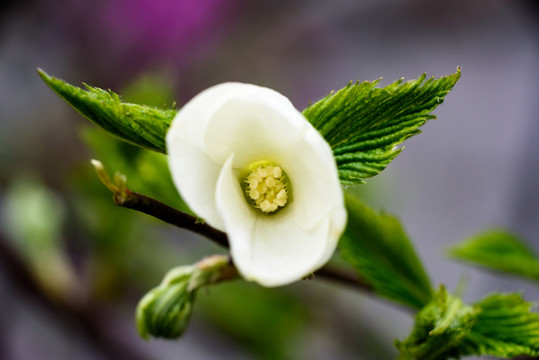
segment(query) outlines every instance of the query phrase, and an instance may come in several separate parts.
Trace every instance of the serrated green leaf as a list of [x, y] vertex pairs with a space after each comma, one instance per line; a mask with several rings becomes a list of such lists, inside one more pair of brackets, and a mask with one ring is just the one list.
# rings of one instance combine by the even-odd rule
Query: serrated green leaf
[[419, 128], [429, 120], [436, 117], [429, 113], [439, 106], [460, 77], [460, 67], [456, 73], [437, 79], [431, 78], [426, 80], [426, 74], [415, 80], [405, 82], [401, 79], [383, 88], [376, 88], [379, 80], [351, 83], [339, 91], [331, 93], [321, 100], [304, 109], [303, 114], [324, 137], [332, 147], [337, 162], [341, 183], [350, 185], [364, 183], [365, 179], [377, 175], [402, 151], [396, 147], [405, 140], [420, 132]]
[[499, 357], [512, 357], [525, 355], [532, 356], [539, 356], [539, 315], [530, 311], [531, 304], [524, 301], [519, 294], [494, 294], [472, 305], [463, 304], [460, 299], [447, 293], [443, 287], [435, 295], [433, 301], [422, 309], [416, 316], [414, 327], [409, 337], [403, 341], [397, 341], [396, 345], [401, 353], [400, 360], [440, 360], [470, 355], [487, 355]]
[[449, 249], [449, 253], [452, 258], [465, 261], [483, 266], [492, 269], [523, 276], [539, 282], [539, 259], [528, 246], [514, 235], [504, 230], [490, 230], [471, 237], [461, 244]]
[[390, 215], [376, 213], [351, 195], [347, 193], [346, 202], [349, 217], [347, 227], [339, 245], [343, 258], [353, 265], [363, 279], [372, 286], [378, 294], [416, 309], [421, 308], [431, 301], [432, 295], [431, 284], [415, 251], [399, 221]]
[[531, 312], [533, 304], [525, 301], [519, 294], [493, 294], [473, 305], [479, 310], [472, 331], [463, 340], [463, 354], [489, 355], [499, 357], [512, 357], [524, 355], [533, 356], [539, 356], [539, 314]]
[[166, 154], [165, 136], [169, 126], [177, 111], [173, 109], [165, 109], [122, 102], [116, 93], [85, 85], [85, 90], [68, 84], [61, 80], [50, 76], [38, 68], [38, 73], [48, 86], [82, 115], [92, 122], [121, 139], [135, 145]]
[[[309, 106], [303, 113], [332, 146], [337, 163], [341, 182], [348, 185], [361, 183], [382, 171], [401, 151], [396, 146], [408, 138], [420, 132], [419, 127], [428, 120], [435, 118], [430, 112], [443, 101], [444, 96], [450, 91], [460, 76], [460, 68], [456, 73], [439, 79], [425, 79], [425, 74], [416, 80], [405, 82], [401, 79], [383, 88], [377, 88], [378, 81], [350, 84], [346, 87]], [[86, 90], [72, 86], [59, 79], [50, 76], [42, 70], [38, 70], [39, 75], [55, 92], [86, 118], [123, 140], [135, 145], [166, 154], [165, 136], [169, 126], [177, 111], [173, 109], [166, 109], [121, 102], [119, 96], [115, 93], [86, 85]]]

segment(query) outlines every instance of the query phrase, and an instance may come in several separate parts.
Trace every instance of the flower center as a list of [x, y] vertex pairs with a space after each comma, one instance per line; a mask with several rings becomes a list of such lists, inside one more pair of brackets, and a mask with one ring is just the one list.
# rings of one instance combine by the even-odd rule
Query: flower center
[[273, 214], [283, 209], [290, 201], [290, 185], [286, 174], [281, 167], [275, 165], [268, 161], [259, 161], [249, 165], [249, 173], [244, 179], [242, 185], [246, 198], [251, 205], [265, 214]]

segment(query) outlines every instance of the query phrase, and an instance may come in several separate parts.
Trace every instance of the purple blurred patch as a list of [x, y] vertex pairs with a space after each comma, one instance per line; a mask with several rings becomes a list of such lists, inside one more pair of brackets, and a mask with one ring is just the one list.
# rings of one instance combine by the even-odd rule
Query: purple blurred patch
[[162, 58], [174, 58], [189, 50], [205, 39], [211, 37], [230, 13], [236, 2], [228, 0], [117, 0], [106, 3], [99, 16], [105, 35], [110, 36], [107, 41], [115, 45], [114, 50], [117, 54], [122, 54], [127, 58], [143, 58], [147, 56]]
[[208, 55], [215, 44], [225, 36], [237, 13], [238, 6], [243, 0], [109, 0], [111, 1], [73, 2], [66, 2], [58, 8], [60, 23], [75, 46], [80, 60], [84, 62], [83, 66], [92, 73], [99, 74], [117, 83], [130, 78], [140, 72], [152, 67], [168, 64], [179, 70], [187, 64], [195, 60], [202, 54]]

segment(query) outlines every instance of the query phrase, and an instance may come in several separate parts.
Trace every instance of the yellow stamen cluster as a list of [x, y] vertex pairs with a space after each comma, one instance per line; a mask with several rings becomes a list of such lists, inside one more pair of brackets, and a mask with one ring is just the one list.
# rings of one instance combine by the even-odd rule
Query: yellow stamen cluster
[[288, 182], [285, 175], [279, 166], [267, 165], [262, 165], [253, 169], [245, 179], [246, 186], [244, 188], [247, 199], [250, 200], [254, 207], [267, 214], [276, 212], [282, 208], [287, 204], [288, 198], [287, 188]]

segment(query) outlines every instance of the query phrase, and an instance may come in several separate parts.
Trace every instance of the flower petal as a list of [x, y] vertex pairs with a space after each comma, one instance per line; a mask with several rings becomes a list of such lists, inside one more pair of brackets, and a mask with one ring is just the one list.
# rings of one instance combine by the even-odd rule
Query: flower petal
[[319, 133], [293, 106], [288, 99], [272, 90], [244, 84], [244, 88], [238, 95], [227, 100], [214, 114], [208, 125], [204, 140], [204, 145], [208, 155], [217, 163], [223, 163], [231, 153], [235, 153], [234, 168], [242, 169], [254, 161], [265, 160], [273, 161], [286, 171], [292, 184], [294, 202], [302, 204], [300, 206], [290, 205], [295, 210], [293, 215], [297, 223], [306, 229], [310, 229], [334, 207], [344, 207], [344, 203], [336, 166], [331, 148]]
[[222, 163], [217, 163], [207, 156], [203, 140], [210, 120], [218, 109], [227, 101], [237, 93], [245, 92], [244, 84], [230, 83], [224, 83], [210, 88], [200, 93], [187, 103], [178, 113], [171, 124], [166, 137], [169, 166], [173, 180], [182, 197], [193, 211], [211, 225], [224, 231], [221, 219], [217, 213], [214, 200], [215, 186]]
[[190, 144], [184, 141], [177, 141], [171, 140], [172, 144], [168, 146], [169, 156], [169, 167], [175, 184], [182, 197], [188, 205], [196, 214], [204, 219], [207, 223], [216, 228], [224, 231], [223, 224], [215, 206], [215, 189], [221, 166], [215, 163], [204, 153]]
[[[331, 257], [346, 221], [344, 202], [334, 158], [330, 146], [303, 116], [285, 97], [272, 90], [248, 84], [227, 83], [210, 88], [193, 98], [176, 116], [167, 135], [169, 162], [175, 184], [189, 206], [212, 226], [227, 232], [234, 262], [243, 276], [267, 286], [283, 285], [297, 280], [320, 267]], [[286, 208], [273, 215], [262, 214], [247, 203], [240, 185], [240, 174], [250, 162], [268, 160], [280, 165], [287, 174], [292, 188], [291, 201]]]
[[238, 254], [233, 255], [234, 260], [241, 273], [248, 279], [252, 279], [265, 286], [276, 286], [285, 285], [296, 281], [318, 269], [327, 252], [329, 219], [324, 218], [309, 230], [305, 230], [289, 217], [284, 217], [277, 222], [276, 219], [259, 217], [254, 229], [252, 241], [252, 250], [249, 257], [242, 257]]
[[[228, 236], [233, 260], [235, 251], [241, 254], [248, 254], [252, 252], [251, 243], [252, 234], [257, 220], [256, 212], [246, 201], [241, 187], [232, 167], [235, 154], [231, 154], [226, 161], [221, 170], [215, 191], [217, 209], [224, 222], [224, 226]], [[230, 225], [236, 229], [234, 233], [229, 232]]]
[[223, 167], [218, 180], [216, 191], [216, 201], [219, 212], [223, 219], [225, 228], [228, 234], [231, 250], [231, 254], [235, 264], [242, 276], [248, 280], [255, 281], [265, 286], [275, 286], [284, 285], [298, 280], [312, 272], [325, 263], [333, 252], [340, 233], [332, 230], [332, 217], [325, 217], [307, 231], [297, 224], [286, 209], [275, 215], [271, 216], [259, 214], [246, 202], [237, 178], [232, 167], [234, 160], [231, 155]]
[[244, 89], [226, 101], [214, 114], [208, 125], [204, 140], [204, 145], [208, 155], [217, 163], [223, 163], [231, 153], [236, 153], [233, 168], [243, 168], [252, 162], [262, 160], [276, 161], [289, 155], [301, 141], [304, 129], [309, 124], [300, 112], [295, 109], [288, 99], [272, 90], [252, 85], [243, 84]]
[[[269, 218], [258, 217], [250, 240], [251, 244], [250, 252], [241, 252], [232, 247], [232, 256], [237, 267], [245, 279], [255, 281], [264, 286], [279, 286], [288, 284], [298, 280], [318, 269], [327, 249], [328, 220], [324, 219], [307, 232], [289, 218], [279, 221]], [[229, 230], [230, 234], [235, 234], [237, 227]], [[236, 241], [241, 240], [239, 236], [233, 235]]]
[[320, 258], [318, 263], [316, 267], [318, 268], [322, 266], [327, 263], [335, 251], [335, 249], [337, 246], [340, 238], [346, 226], [347, 217], [347, 213], [344, 207], [338, 206], [332, 209], [328, 215], [329, 217], [329, 228], [327, 241], [326, 246], [324, 252]]
[[[281, 160], [282, 166], [287, 173], [292, 184], [293, 194], [293, 201], [290, 205], [295, 222], [304, 228], [309, 229], [316, 224], [333, 209], [339, 208], [344, 209], [344, 200], [335, 162], [331, 149], [327, 143], [322, 137], [308, 122], [300, 141], [294, 148], [289, 150], [289, 154]], [[346, 221], [346, 216], [342, 216], [334, 222], [341, 224], [343, 228]]]

